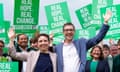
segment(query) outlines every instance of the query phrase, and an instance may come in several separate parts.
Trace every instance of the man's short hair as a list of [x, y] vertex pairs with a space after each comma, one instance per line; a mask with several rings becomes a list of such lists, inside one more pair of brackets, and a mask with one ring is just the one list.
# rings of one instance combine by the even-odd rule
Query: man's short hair
[[28, 36], [24, 34], [18, 34], [17, 37], [17, 41], [18, 41], [20, 36], [23, 35], [25, 35], [27, 38], [28, 41]]
[[65, 27], [66, 26], [70, 25], [73, 26], [74, 31], [75, 29], [74, 23], [73, 25], [71, 22], [67, 22], [69, 23], [65, 23], [63, 26], [63, 32]]
[[108, 49], [109, 51], [110, 49], [110, 47], [106, 44], [104, 44], [103, 47], [104, 48]]

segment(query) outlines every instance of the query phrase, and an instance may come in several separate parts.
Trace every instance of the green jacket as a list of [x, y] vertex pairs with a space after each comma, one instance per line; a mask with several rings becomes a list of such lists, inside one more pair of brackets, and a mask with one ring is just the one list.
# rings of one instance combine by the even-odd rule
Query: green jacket
[[120, 54], [116, 56], [113, 58], [113, 72], [120, 72]]

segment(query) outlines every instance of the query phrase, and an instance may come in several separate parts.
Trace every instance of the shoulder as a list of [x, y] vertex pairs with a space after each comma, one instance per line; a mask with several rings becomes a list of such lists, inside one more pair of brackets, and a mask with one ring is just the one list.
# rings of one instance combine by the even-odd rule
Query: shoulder
[[49, 52], [49, 54], [51, 58], [51, 59], [55, 61], [57, 57], [56, 53]]
[[108, 65], [108, 62], [105, 58], [104, 60], [100, 60], [99, 63], [103, 65]]
[[55, 55], [57, 54], [53, 52], [49, 52], [49, 54], [54, 55]]
[[120, 54], [114, 57], [115, 58], [119, 58], [120, 56]]
[[64, 45], [62, 44], [64, 43], [58, 43], [60, 44], [55, 45], [55, 48], [59, 48]]
[[120, 54], [118, 55], [112, 58], [115, 60], [113, 61], [118, 60], [120, 59]]
[[81, 38], [74, 40], [77, 41], [85, 41], [87, 39], [82, 37]]
[[40, 53], [39, 49], [38, 51], [31, 51], [29, 52], [29, 56], [34, 56], [39, 53]]
[[82, 37], [83, 38], [81, 38], [74, 40], [73, 39], [73, 43], [86, 43], [87, 41], [87, 39], [86, 39]]

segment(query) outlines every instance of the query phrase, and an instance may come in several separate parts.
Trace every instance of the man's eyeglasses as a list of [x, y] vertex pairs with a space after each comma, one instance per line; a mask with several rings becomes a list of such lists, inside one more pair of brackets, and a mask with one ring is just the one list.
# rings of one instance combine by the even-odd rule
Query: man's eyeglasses
[[64, 31], [74, 31], [74, 29], [64, 29]]

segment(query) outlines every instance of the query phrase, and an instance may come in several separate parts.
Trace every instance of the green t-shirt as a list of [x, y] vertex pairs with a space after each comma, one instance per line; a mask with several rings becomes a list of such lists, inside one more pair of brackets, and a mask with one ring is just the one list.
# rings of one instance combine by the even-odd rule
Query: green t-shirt
[[96, 68], [97, 68], [98, 61], [92, 61], [90, 65], [90, 72], [96, 72]]
[[0, 62], [8, 62], [8, 58], [3, 56], [0, 56]]

